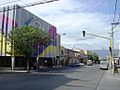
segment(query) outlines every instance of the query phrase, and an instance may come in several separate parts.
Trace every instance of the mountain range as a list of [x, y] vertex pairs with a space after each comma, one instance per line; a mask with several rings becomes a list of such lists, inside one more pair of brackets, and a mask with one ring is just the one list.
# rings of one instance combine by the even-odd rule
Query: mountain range
[[[103, 58], [107, 58], [108, 55], [110, 55], [110, 51], [105, 49], [106, 50], [90, 50], [91, 52], [96, 53], [99, 57]], [[117, 49], [114, 50], [115, 56], [116, 56], [120, 55], [119, 52], [119, 50]]]

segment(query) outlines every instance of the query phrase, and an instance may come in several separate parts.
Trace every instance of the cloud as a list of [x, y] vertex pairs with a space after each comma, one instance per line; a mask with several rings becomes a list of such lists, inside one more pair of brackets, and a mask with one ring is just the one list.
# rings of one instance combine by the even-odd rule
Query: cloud
[[[108, 37], [109, 37], [108, 31], [109, 33], [111, 29], [109, 21], [111, 16], [112, 15], [107, 15], [98, 11], [96, 11], [97, 9], [99, 7], [103, 5], [104, 7], [103, 2], [103, 0], [102, 1], [102, 2], [95, 2], [96, 1], [90, 2], [88, 1], [86, 2], [82, 0], [79, 0], [79, 3], [78, 0], [60, 0], [60, 1], [52, 3], [47, 4], [45, 5], [35, 6], [35, 8], [28, 8], [28, 10], [29, 10], [38, 16], [42, 18], [48, 22], [52, 23], [51, 24], [56, 26], [57, 28], [58, 33], [62, 34], [65, 33], [66, 33], [66, 37], [71, 37], [69, 38], [62, 38], [62, 45], [68, 44], [73, 45], [73, 44], [79, 46], [77, 45], [78, 41], [73, 38], [80, 39], [82, 38], [82, 33], [81, 33], [84, 29], [87, 33], [88, 32], [100, 35], [104, 35]], [[102, 40], [102, 39], [94, 37], [96, 38], [92, 39], [92, 44], [91, 42], [91, 38], [90, 40], [88, 39], [85, 41], [84, 42], [79, 40], [80, 44], [88, 43], [87, 44], [91, 43], [94, 47], [99, 48], [108, 47], [107, 45], [108, 42]], [[87, 48], [91, 49], [90, 47], [86, 45], [81, 45]], [[101, 45], [101, 43], [102, 42], [105, 44]], [[94, 11], [90, 11], [94, 9]], [[85, 36], [88, 37], [90, 36]], [[93, 4], [94, 3], [94, 6]], [[97, 46], [94, 46], [95, 45]]]
[[[83, 39], [82, 34], [81, 32], [84, 30], [87, 32], [99, 35], [103, 35], [104, 36], [109, 37], [111, 36], [107, 33], [111, 32], [111, 26], [110, 24], [112, 20], [113, 15], [112, 17], [113, 6], [114, 0], [99, 0], [101, 1], [93, 0], [61, 0], [54, 2], [36, 6], [27, 8], [26, 9], [43, 19], [49, 23], [57, 27], [57, 30], [60, 35], [61, 33], [61, 35], [62, 39], [62, 44], [63, 46], [67, 44], [67, 46], [71, 46], [71, 47], [75, 46], [86, 49], [94, 49], [108, 48], [110, 42], [103, 39], [97, 37], [93, 37], [89, 36], [86, 35], [85, 39]], [[39, 0], [21, 0], [20, 6], [21, 5], [29, 2], [41, 1]], [[120, 38], [119, 35], [116, 35], [115, 38]], [[66, 36], [63, 36], [62, 34], [66, 32]], [[118, 44], [118, 39], [117, 42]], [[44, 0], [40, 0], [42, 1]], [[116, 44], [116, 41], [115, 42]]]

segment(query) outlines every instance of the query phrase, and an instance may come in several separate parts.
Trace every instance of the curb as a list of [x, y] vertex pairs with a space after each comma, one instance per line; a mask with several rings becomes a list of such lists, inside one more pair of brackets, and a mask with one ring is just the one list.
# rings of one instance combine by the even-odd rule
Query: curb
[[2, 70], [1, 72], [0, 70], [0, 74], [10, 74], [23, 73], [30, 73], [28, 71], [16, 70]]

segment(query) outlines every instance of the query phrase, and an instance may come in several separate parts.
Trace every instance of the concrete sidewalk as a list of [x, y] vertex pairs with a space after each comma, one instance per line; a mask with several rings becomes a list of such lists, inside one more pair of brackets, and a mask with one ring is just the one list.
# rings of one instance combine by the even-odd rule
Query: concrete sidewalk
[[[46, 73], [55, 72], [62, 72], [60, 71], [68, 68], [65, 67], [55, 67], [51, 68], [40, 68], [40, 69], [36, 71], [37, 70], [30, 70], [29, 74], [30, 73], [34, 73], [34, 72], [38, 73], [42, 72], [40, 73], [48, 72]], [[22, 70], [18, 69], [14, 70], [6, 69], [2, 69], [4, 70], [0, 70], [0, 74], [8, 74], [21, 73], [28, 73], [28, 71], [26, 70]]]
[[104, 74], [102, 79], [101, 80], [98, 88], [96, 89], [99, 90], [120, 90], [120, 71], [119, 69], [119, 73], [117, 73], [114, 75], [113, 76], [111, 70], [105, 71], [105, 74]]

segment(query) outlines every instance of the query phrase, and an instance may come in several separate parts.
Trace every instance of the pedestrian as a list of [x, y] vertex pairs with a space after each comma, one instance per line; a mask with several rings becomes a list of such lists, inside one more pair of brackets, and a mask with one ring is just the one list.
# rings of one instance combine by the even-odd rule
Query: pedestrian
[[114, 64], [115, 73], [118, 73], [118, 69], [116, 61]]
[[38, 69], [37, 68], [37, 62], [35, 62], [33, 66], [34, 70]]

